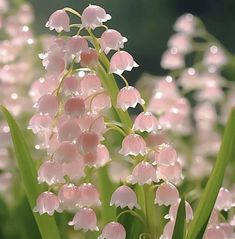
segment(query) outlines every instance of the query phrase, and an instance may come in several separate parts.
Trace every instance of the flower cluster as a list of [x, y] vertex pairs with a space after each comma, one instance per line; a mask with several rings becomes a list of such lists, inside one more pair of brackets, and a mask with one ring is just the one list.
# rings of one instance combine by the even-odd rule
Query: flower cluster
[[[155, 116], [149, 109], [145, 110], [145, 103], [137, 89], [129, 85], [122, 73], [130, 70], [138, 65], [127, 51], [122, 50], [127, 39], [118, 32], [102, 24], [112, 17], [102, 8], [94, 5], [89, 5], [81, 14], [69, 8], [58, 10], [51, 15], [45, 26], [60, 33], [51, 43], [46, 52], [39, 55], [46, 70], [45, 76], [34, 83], [31, 92], [34, 97], [37, 113], [30, 118], [29, 127], [40, 139], [37, 149], [46, 149], [47, 155], [38, 170], [38, 182], [47, 184], [50, 188], [38, 197], [34, 211], [42, 214], [46, 213], [52, 215], [55, 211], [60, 212], [67, 210], [75, 213], [74, 218], [69, 223], [75, 230], [92, 231], [98, 231], [99, 219], [96, 214], [101, 203], [99, 188], [93, 177], [100, 167], [107, 169], [106, 165], [122, 161], [131, 165], [131, 172], [121, 180], [122, 185], [116, 188], [110, 199], [110, 206], [120, 207], [121, 209], [128, 208], [141, 218], [137, 210], [143, 210], [143, 205], [139, 201], [136, 185], [143, 188], [148, 188], [156, 194], [155, 204], [170, 206], [170, 210], [166, 218], [171, 220], [167, 225], [174, 226], [180, 198], [176, 185], [182, 180], [182, 167], [175, 148], [166, 137], [164, 129], [166, 119], [162, 119], [159, 115]], [[117, 220], [118, 216], [103, 227], [99, 239], [126, 239], [126, 229]], [[107, 133], [111, 130], [117, 131], [123, 138], [119, 153], [111, 152], [106, 141], [110, 140]], [[134, 118], [133, 122], [128, 113], [129, 108], [134, 108], [139, 104], [144, 110]], [[68, 13], [74, 14], [80, 19], [81, 23], [71, 25]], [[187, 102], [180, 100], [176, 104], [188, 114]], [[192, 209], [186, 202], [187, 221], [192, 219]], [[126, 85], [119, 90], [115, 81], [114, 74]], [[95, 28], [105, 29], [99, 38], [95, 36]], [[169, 229], [165, 229], [162, 238], [166, 237]], [[162, 84], [161, 89], [167, 89], [169, 81], [166, 85]], [[145, 212], [144, 221], [148, 217]], [[74, 36], [73, 28], [77, 30]], [[154, 198], [151, 203], [154, 207]], [[114, 51], [109, 59], [109, 54]], [[144, 233], [152, 233], [150, 230]], [[63, 35], [67, 32], [72, 34]]]
[[[33, 48], [34, 38], [31, 29], [31, 25], [34, 19], [34, 16], [30, 4], [22, 4], [17, 9], [13, 2], [14, 1], [0, 0], [0, 29], [2, 36], [0, 42], [0, 83], [1, 89], [0, 100], [1, 104], [5, 105], [10, 111], [22, 121], [22, 115], [28, 113], [25, 109], [30, 109], [30, 102], [27, 97], [28, 86], [32, 80], [35, 73], [32, 59], [34, 54]], [[11, 196], [10, 189], [12, 185], [14, 177], [13, 172], [15, 173], [15, 165], [12, 157], [11, 148], [12, 150], [9, 128], [4, 121], [0, 119], [0, 193], [3, 198], [7, 196], [7, 202], [11, 201]]]
[[[221, 72], [224, 66], [229, 60], [230, 55], [222, 45], [211, 34], [207, 32], [199, 18], [189, 14], [185, 14], [177, 19], [173, 29], [177, 32], [168, 40], [168, 48], [161, 58], [161, 67], [169, 71], [167, 76], [158, 77], [144, 76], [139, 84], [143, 88], [143, 84], [148, 91], [151, 87], [152, 93], [151, 97], [147, 101], [149, 111], [159, 116], [159, 119], [165, 129], [178, 134], [178, 145], [180, 145], [184, 166], [188, 174], [186, 180], [201, 180], [201, 178], [208, 176], [211, 171], [211, 164], [210, 159], [215, 157], [219, 149], [221, 138], [221, 132], [220, 127], [224, 125], [229, 111], [235, 106], [234, 95], [234, 83], [224, 78]], [[234, 207], [234, 192], [221, 187], [214, 209], [203, 239], [222, 238], [234, 238], [234, 225], [232, 208]], [[164, 232], [166, 236], [162, 238], [171, 238], [174, 226], [169, 222], [166, 226]], [[224, 220], [220, 219], [221, 211], [227, 211], [230, 210], [231, 215]], [[189, 143], [187, 140], [186, 146], [182, 135], [190, 137], [191, 151], [185, 150], [185, 146], [188, 147]], [[195, 59], [192, 64], [186, 60], [187, 55]], [[199, 195], [201, 193], [196, 190]], [[147, 79], [150, 78], [152, 82]]]

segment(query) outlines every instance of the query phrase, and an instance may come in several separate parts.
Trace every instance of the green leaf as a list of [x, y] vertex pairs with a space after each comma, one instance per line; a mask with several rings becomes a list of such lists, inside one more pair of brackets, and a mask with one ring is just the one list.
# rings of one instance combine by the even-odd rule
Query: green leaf
[[[17, 124], [14, 119], [9, 112], [5, 107], [1, 106], [2, 112], [9, 126], [16, 156], [21, 177], [24, 186], [25, 192], [31, 208], [32, 209], [34, 208], [38, 195], [43, 191], [41, 186], [38, 184], [36, 176], [37, 174], [31, 155], [23, 135]], [[60, 237], [56, 223], [54, 218], [47, 215], [40, 216], [38, 213], [33, 213], [34, 217], [38, 226], [42, 239], [60, 239]]]
[[187, 235], [186, 239], [193, 239], [202, 238], [199, 236], [203, 234], [206, 228], [207, 223], [213, 209], [219, 190], [222, 184], [225, 171], [227, 165], [229, 161], [235, 158], [235, 109], [233, 109], [231, 113], [227, 124], [225, 129], [221, 146], [212, 172], [210, 176], [205, 189], [202, 195], [196, 210], [194, 218], [190, 225]]
[[185, 209], [185, 201], [183, 196], [178, 207], [178, 208], [176, 220], [174, 228], [173, 233], [172, 239], [184, 239], [185, 235], [185, 220], [186, 216]]

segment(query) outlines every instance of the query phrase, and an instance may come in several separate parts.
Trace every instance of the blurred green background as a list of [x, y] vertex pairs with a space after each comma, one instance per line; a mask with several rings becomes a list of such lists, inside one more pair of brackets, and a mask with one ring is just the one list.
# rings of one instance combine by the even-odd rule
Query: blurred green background
[[131, 52], [140, 67], [127, 74], [129, 81], [135, 82], [138, 79], [142, 72], [146, 72], [159, 75], [162, 71], [159, 64], [161, 55], [166, 48], [167, 39], [174, 33], [172, 27], [177, 17], [185, 13], [191, 13], [200, 17], [203, 21], [209, 31], [219, 39], [228, 50], [235, 53], [235, 36], [234, 32], [235, 20], [235, 0], [144, 0], [95, 0], [91, 1], [85, 0], [29, 0], [34, 8], [36, 19], [35, 25], [37, 33], [49, 32], [44, 26], [50, 14], [56, 10], [68, 6], [78, 10], [80, 13], [89, 4], [94, 4], [99, 5], [105, 8], [109, 14], [111, 14], [113, 19], [106, 24], [110, 27], [118, 30], [129, 40], [125, 46], [127, 51]]

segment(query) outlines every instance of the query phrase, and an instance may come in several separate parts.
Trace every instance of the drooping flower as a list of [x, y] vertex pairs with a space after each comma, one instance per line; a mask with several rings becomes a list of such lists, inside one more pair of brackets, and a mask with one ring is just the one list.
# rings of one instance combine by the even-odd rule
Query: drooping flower
[[98, 76], [94, 74], [87, 74], [81, 79], [80, 84], [81, 92], [82, 94], [87, 96], [92, 95], [97, 92], [97, 91], [102, 90], [101, 82]]
[[68, 76], [70, 77], [66, 77], [64, 80], [62, 87], [63, 93], [66, 95], [73, 94], [71, 93], [75, 94], [77, 93], [79, 85], [78, 79], [74, 76]]
[[133, 67], [138, 67], [139, 65], [135, 62], [133, 58], [128, 52], [124, 51], [118, 51], [111, 57], [110, 62], [110, 73], [115, 73], [119, 75], [120, 75], [125, 71], [131, 71]]
[[58, 162], [61, 163], [67, 163], [78, 159], [79, 157], [79, 156], [76, 145], [72, 143], [67, 141], [63, 141], [58, 147], [54, 153], [53, 154], [53, 159]]
[[97, 231], [99, 230], [97, 226], [97, 218], [95, 212], [90, 208], [81, 208], [75, 215], [72, 221], [69, 222], [68, 225], [73, 226], [75, 230], [82, 230], [86, 232], [89, 230], [92, 231]]
[[66, 31], [66, 32], [70, 31], [70, 25], [69, 27], [70, 21], [68, 14], [63, 10], [57, 10], [50, 16], [48, 22], [46, 23], [46, 27], [47, 27], [51, 30], [55, 29], [57, 32]]
[[37, 199], [37, 201], [36, 205], [33, 210], [35, 212], [39, 212], [40, 215], [46, 213], [50, 215], [51, 216], [53, 215], [55, 211], [60, 212], [61, 212], [60, 203], [57, 196], [53, 193], [51, 192], [43, 192], [42, 195], [41, 193]]
[[147, 132], [152, 132], [157, 130], [158, 128], [158, 121], [156, 117], [150, 112], [142, 112], [137, 116], [133, 125], [133, 130], [138, 130], [142, 132], [146, 131]]
[[80, 54], [83, 52], [87, 52], [89, 50], [88, 45], [88, 44], [87, 40], [83, 37], [76, 35], [68, 39], [66, 46], [67, 54], [71, 54], [78, 57], [78, 59], [80, 58]]
[[98, 62], [98, 56], [96, 50], [92, 48], [88, 48], [88, 50], [86, 51], [82, 51], [80, 55], [80, 65], [83, 67], [88, 67], [92, 68], [96, 66], [97, 66]]
[[99, 239], [125, 239], [126, 237], [126, 233], [125, 229], [122, 224], [121, 224], [117, 222], [110, 222], [103, 228], [102, 233], [98, 238]]
[[205, 54], [203, 61], [206, 66], [209, 66], [220, 67], [226, 63], [227, 61], [227, 59], [222, 49], [214, 45], [210, 47], [209, 47], [208, 51]]
[[177, 153], [175, 149], [171, 146], [168, 145], [164, 147], [157, 153], [156, 152], [155, 162], [158, 164], [163, 165], [167, 165], [165, 166], [171, 165], [175, 163], [176, 163], [178, 156], [177, 158]]
[[68, 119], [61, 123], [57, 126], [59, 139], [61, 141], [69, 141], [71, 142], [79, 138], [80, 134], [81, 134], [81, 130], [78, 123], [75, 119]]
[[61, 164], [56, 162], [46, 161], [40, 166], [40, 167], [38, 171], [38, 182], [41, 183], [45, 182], [49, 185], [52, 185], [58, 183], [65, 183], [63, 169]]
[[177, 20], [174, 26], [175, 31], [182, 32], [188, 34], [192, 34], [195, 30], [196, 26], [196, 22], [195, 17], [191, 14], [185, 14], [181, 16], [177, 19]]
[[192, 48], [191, 41], [190, 37], [186, 34], [182, 33], [177, 33], [172, 36], [171, 37], [168, 42], [168, 46], [171, 48], [176, 48], [179, 52], [184, 54], [189, 52], [191, 49]]
[[40, 98], [36, 105], [36, 107], [41, 114], [47, 114], [51, 116], [52, 117], [58, 112], [59, 106], [59, 101], [57, 96], [48, 94], [46, 95], [44, 95], [41, 97]]
[[168, 165], [159, 165], [157, 168], [157, 177], [159, 181], [161, 179], [168, 182], [174, 183], [174, 184], [179, 182], [182, 178], [182, 167], [179, 162], [174, 163], [176, 164]]
[[32, 130], [34, 134], [36, 134], [40, 132], [46, 132], [51, 130], [52, 120], [53, 119], [49, 116], [47, 115], [43, 115], [35, 114], [37, 115], [33, 115], [30, 120], [29, 123], [28, 129], [30, 129]]
[[137, 198], [135, 192], [129, 187], [125, 185], [121, 185], [123, 186], [118, 187], [112, 195], [111, 198], [110, 204], [111, 206], [114, 205], [117, 207], [121, 206], [120, 207], [122, 208], [127, 207], [130, 209], [133, 209], [134, 207], [139, 208], [141, 208], [140, 207], [137, 202]]
[[140, 104], [144, 104], [145, 103], [143, 99], [142, 99], [140, 94], [138, 90], [135, 88], [131, 86], [125, 86], [127, 87], [123, 87], [119, 92], [117, 98], [117, 107], [123, 109], [121, 110], [125, 111], [130, 107], [135, 108], [138, 103]]
[[90, 28], [95, 29], [95, 28], [100, 26], [105, 22], [111, 19], [111, 16], [108, 14], [106, 14], [105, 10], [101, 7], [94, 5], [90, 5], [86, 8], [85, 8], [81, 16], [82, 26], [86, 28]]
[[71, 116], [71, 117], [75, 117], [82, 116], [85, 112], [85, 103], [83, 99], [76, 97], [77, 98], [72, 98], [68, 99], [65, 103], [64, 110], [65, 108], [65, 113]]
[[233, 201], [233, 196], [232, 194], [228, 189], [224, 188], [220, 188], [220, 191], [219, 191], [215, 205], [215, 208], [220, 211], [223, 210], [227, 211], [234, 206]]
[[82, 207], [87, 206], [85, 207], [90, 207], [96, 205], [100, 205], [101, 203], [99, 197], [99, 193], [97, 189], [94, 184], [88, 183], [82, 183], [78, 188], [79, 199], [78, 200], [78, 205]]
[[96, 133], [92, 132], [83, 132], [78, 139], [77, 144], [78, 148], [84, 153], [91, 152], [95, 151], [100, 141], [100, 139], [98, 135]]
[[64, 184], [64, 185], [60, 187], [58, 194], [58, 198], [60, 202], [62, 207], [65, 209], [69, 208], [70, 209], [75, 209], [77, 207], [79, 195], [77, 186], [76, 186], [73, 184]]
[[64, 175], [66, 175], [72, 180], [78, 180], [86, 175], [84, 171], [85, 167], [83, 160], [79, 159], [68, 163], [63, 164], [63, 169]]
[[161, 66], [163, 69], [167, 69], [174, 70], [183, 68], [185, 65], [184, 59], [182, 54], [179, 52], [177, 48], [172, 48], [168, 50], [163, 54], [161, 61]]
[[143, 162], [143, 161], [141, 162], [135, 166], [133, 170], [131, 175], [127, 177], [127, 181], [133, 184], [134, 184], [138, 183], [139, 185], [150, 184], [157, 181], [156, 172], [155, 168], [149, 163], [147, 162]]
[[167, 183], [162, 183], [158, 188], [156, 191], [155, 203], [159, 204], [160, 206], [163, 205], [167, 206], [172, 205], [177, 205], [179, 200], [179, 193], [177, 189], [173, 184]]
[[118, 31], [112, 29], [108, 29], [102, 34], [100, 40], [101, 50], [102, 50], [107, 54], [108, 54], [110, 50], [119, 50], [119, 49], [124, 47], [124, 43], [127, 42], [127, 39], [121, 35]]
[[136, 156], [139, 154], [141, 155], [145, 155], [147, 152], [146, 144], [143, 138], [137, 134], [130, 134], [125, 137], [122, 142], [122, 147], [119, 153], [125, 156], [130, 155]]

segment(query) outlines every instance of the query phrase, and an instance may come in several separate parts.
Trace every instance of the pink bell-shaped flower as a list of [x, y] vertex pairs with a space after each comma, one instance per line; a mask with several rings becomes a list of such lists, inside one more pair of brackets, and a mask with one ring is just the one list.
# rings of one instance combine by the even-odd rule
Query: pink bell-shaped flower
[[47, 95], [43, 95], [39, 100], [36, 105], [37, 108], [39, 112], [43, 114], [47, 114], [51, 116], [52, 117], [58, 112], [59, 106], [59, 101], [57, 96], [48, 94]]
[[85, 95], [89, 96], [89, 95], [93, 94], [102, 89], [101, 82], [98, 76], [94, 74], [86, 74], [81, 80], [80, 86], [82, 94]]
[[46, 115], [41, 115], [37, 114], [32, 116], [29, 122], [28, 129], [30, 129], [32, 130], [34, 134], [36, 134], [40, 132], [46, 132], [51, 130], [52, 124], [52, 118], [50, 116]]
[[61, 204], [64, 209], [72, 209], [76, 208], [78, 201], [79, 194], [78, 193], [78, 187], [73, 184], [64, 184], [66, 185], [61, 186], [58, 193], [58, 198]]
[[219, 67], [223, 65], [227, 62], [227, 58], [224, 53], [222, 49], [214, 45], [212, 46], [210, 46], [208, 50], [205, 54], [203, 61], [206, 66], [212, 66]]
[[83, 153], [95, 151], [98, 145], [100, 140], [98, 135], [96, 133], [90, 132], [83, 132], [80, 136], [77, 142], [77, 145], [78, 147]]
[[78, 180], [83, 177], [85, 176], [85, 171], [84, 173], [85, 166], [82, 160], [80, 159], [67, 163], [63, 164], [63, 170], [64, 174], [68, 176], [71, 180]]
[[191, 14], [185, 14], [181, 16], [177, 19], [177, 20], [174, 26], [174, 30], [178, 32], [182, 32], [187, 34], [191, 34], [195, 31], [196, 23], [194, 16]]
[[83, 132], [88, 131], [94, 132], [99, 135], [103, 135], [106, 130], [106, 127], [104, 122], [104, 118], [97, 114], [95, 113], [91, 113], [89, 112], [85, 114], [84, 113], [83, 117], [79, 118], [78, 121], [81, 128]]
[[67, 100], [64, 107], [65, 111], [66, 114], [71, 116], [72, 117], [77, 117], [83, 115], [85, 112], [85, 103], [83, 99], [79, 98], [71, 98]]
[[184, 59], [182, 55], [178, 50], [177, 48], [172, 48], [168, 50], [162, 55], [161, 63], [161, 67], [164, 69], [176, 70], [179, 69], [183, 68], [185, 65]]
[[137, 198], [135, 192], [129, 187], [125, 185], [121, 185], [123, 186], [118, 187], [112, 195], [110, 203], [110, 206], [114, 205], [117, 207], [121, 206], [119, 207], [123, 208], [127, 207], [132, 210], [134, 207], [139, 208], [141, 208], [140, 207], [137, 202]]
[[158, 121], [156, 117], [150, 112], [142, 112], [137, 116], [133, 125], [133, 130], [138, 130], [142, 132], [147, 131], [145, 132], [150, 132], [154, 131], [158, 129]]
[[38, 171], [38, 182], [41, 183], [45, 182], [49, 185], [55, 184], [58, 183], [65, 183], [63, 170], [62, 165], [56, 162], [46, 161], [40, 166], [40, 167]]
[[226, 233], [224, 231], [221, 227], [217, 226], [212, 226], [208, 228], [207, 228], [203, 237], [203, 239], [227, 239]]
[[112, 29], [108, 29], [102, 34], [100, 40], [101, 50], [102, 50], [107, 54], [108, 54], [110, 50], [119, 50], [119, 49], [124, 47], [124, 43], [127, 42], [127, 39], [121, 35], [118, 31]]
[[133, 184], [134, 184], [138, 183], [139, 185], [150, 184], [157, 181], [156, 172], [155, 168], [149, 163], [147, 162], [143, 162], [143, 161], [138, 164], [137, 164], [133, 170], [131, 175], [127, 177], [127, 181]]
[[53, 159], [58, 162], [61, 163], [67, 163], [75, 160], [79, 157], [76, 145], [67, 141], [63, 141], [56, 150], [53, 155]]
[[171, 48], [177, 48], [180, 53], [184, 54], [188, 53], [191, 49], [192, 48], [191, 41], [190, 37], [186, 34], [182, 33], [176, 33], [170, 38], [168, 42], [168, 46]]
[[108, 162], [110, 161], [110, 155], [108, 150], [106, 146], [101, 144], [100, 143], [97, 147], [96, 152], [97, 156], [97, 160], [96, 164], [98, 167], [102, 167], [103, 166]]
[[108, 14], [106, 14], [105, 10], [101, 7], [94, 5], [90, 5], [86, 8], [85, 8], [81, 16], [82, 26], [86, 28], [90, 28], [95, 29], [95, 28], [100, 26], [105, 22], [111, 19], [111, 16]]
[[78, 187], [78, 192], [79, 196], [78, 205], [82, 207], [86, 206], [89, 207], [96, 205], [100, 205], [101, 203], [99, 199], [99, 193], [95, 186], [93, 184], [89, 183], [84, 183]]
[[107, 93], [107, 92], [101, 92], [99, 93], [93, 97], [91, 97], [91, 100], [87, 103], [89, 103], [90, 111], [94, 113], [100, 113], [98, 112], [103, 111], [110, 108], [112, 106], [110, 97]]
[[79, 57], [81, 53], [81, 52], [85, 52], [88, 51], [89, 47], [88, 49], [88, 44], [87, 40], [83, 37], [76, 35], [68, 39], [67, 44], [67, 49], [68, 53]]
[[122, 147], [119, 153], [125, 156], [130, 155], [136, 156], [140, 154], [141, 155], [145, 155], [147, 152], [146, 144], [143, 138], [137, 134], [130, 134], [125, 137], [122, 142]]
[[163, 147], [157, 154], [156, 152], [155, 162], [158, 164], [167, 166], [170, 165], [174, 165], [172, 164], [176, 163], [178, 157], [177, 154], [176, 150], [171, 146], [165, 146], [167, 147]]
[[57, 10], [50, 16], [48, 22], [46, 23], [46, 27], [47, 27], [51, 30], [55, 29], [57, 32], [66, 31], [66, 32], [70, 31], [70, 25], [69, 27], [70, 21], [68, 14], [63, 10]]
[[70, 77], [66, 77], [64, 80], [62, 87], [63, 93], [67, 94], [65, 95], [73, 94], [77, 93], [79, 85], [78, 79], [74, 76], [68, 76]]
[[60, 203], [57, 196], [54, 193], [50, 192], [43, 192], [42, 195], [41, 193], [37, 199], [36, 205], [33, 210], [35, 212], [39, 212], [40, 215], [46, 213], [50, 215], [51, 216], [53, 215], [55, 211], [60, 212], [61, 212], [60, 205]]
[[169, 183], [162, 183], [158, 188], [156, 192], [155, 203], [161, 205], [159, 206], [163, 205], [167, 206], [172, 205], [177, 205], [179, 200], [179, 193], [176, 187], [173, 185]]
[[219, 191], [215, 205], [215, 208], [220, 211], [223, 210], [227, 211], [234, 206], [233, 201], [233, 196], [231, 192], [227, 189], [223, 188], [220, 188], [220, 191]]
[[40, 54], [39, 56], [41, 60], [42, 58], [42, 63], [46, 70], [48, 75], [53, 77], [58, 78], [63, 71], [65, 70], [66, 64], [63, 52], [62, 53], [60, 49], [59, 50], [51, 51], [47, 54], [44, 55]]
[[142, 99], [140, 94], [138, 90], [135, 88], [131, 86], [125, 86], [127, 87], [123, 87], [119, 92], [117, 96], [117, 107], [123, 109], [121, 110], [125, 111], [130, 107], [135, 108], [138, 103], [141, 104], [145, 104], [145, 101]]
[[120, 75], [125, 71], [131, 71], [133, 67], [138, 67], [139, 65], [135, 62], [133, 58], [128, 52], [124, 51], [118, 51], [111, 57], [110, 64], [110, 73], [115, 73], [119, 75]]
[[99, 230], [97, 226], [97, 218], [95, 212], [90, 208], [82, 208], [76, 213], [72, 221], [69, 222], [68, 225], [73, 226], [75, 230], [81, 230], [81, 229], [86, 232], [89, 230], [92, 231], [97, 231]]
[[61, 141], [70, 141], [70, 142], [75, 140], [78, 139], [81, 133], [81, 130], [78, 123], [75, 119], [69, 119], [67, 120], [66, 120], [57, 126], [59, 139]]
[[94, 152], [88, 152], [83, 155], [83, 160], [85, 165], [91, 167], [97, 167], [98, 156], [96, 151], [92, 151]]
[[165, 166], [167, 165], [159, 165], [157, 168], [157, 174], [158, 180], [163, 179], [161, 180], [167, 181], [173, 183], [178, 183], [182, 178], [182, 167], [179, 162], [174, 163], [176, 164]]
[[80, 57], [80, 65], [83, 67], [87, 67], [91, 68], [97, 66], [98, 62], [98, 56], [96, 50], [92, 48], [90, 48], [86, 51], [81, 52]]
[[98, 238], [99, 239], [125, 239], [126, 237], [126, 233], [125, 229], [122, 224], [121, 224], [117, 222], [110, 222], [103, 228], [102, 233]]

